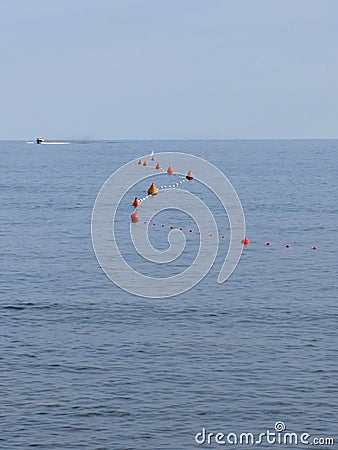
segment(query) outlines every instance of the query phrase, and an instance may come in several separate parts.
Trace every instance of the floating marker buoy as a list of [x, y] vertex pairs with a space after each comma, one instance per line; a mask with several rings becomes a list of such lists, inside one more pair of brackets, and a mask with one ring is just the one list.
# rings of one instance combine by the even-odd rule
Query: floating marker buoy
[[265, 244], [266, 246], [270, 246], [270, 242], [266, 242]]
[[157, 162], [156, 167], [156, 169], [161, 169], [161, 166], [159, 162]]
[[194, 231], [191, 229], [188, 231], [191, 233]]
[[170, 165], [167, 170], [167, 173], [170, 174], [174, 174], [174, 171], [172, 167]]
[[148, 164], [146, 160], [143, 162], [143, 166], [147, 166]]
[[153, 154], [151, 157], [151, 161], [155, 161], [155, 158]]
[[141, 159], [138, 161], [139, 166], [140, 165], [144, 164], [143, 163]]
[[318, 247], [314, 246], [313, 245], [312, 250], [317, 250], [317, 248]]
[[154, 196], [152, 195], [157, 195], [158, 191], [158, 190], [154, 183], [152, 183], [148, 190], [148, 194]]
[[245, 245], [249, 245], [250, 244], [250, 240], [245, 237], [241, 242], [241, 243]]
[[191, 170], [189, 170], [186, 176], [186, 180], [187, 179], [190, 181], [194, 179], [192, 178], [194, 178]]
[[135, 197], [134, 201], [132, 205], [132, 206], [137, 207], [140, 205], [140, 202], [137, 197]]
[[290, 248], [290, 246], [291, 245], [287, 244], [286, 243], [285, 248]]
[[225, 236], [223, 235], [221, 237], [223, 240]]
[[170, 229], [174, 229], [174, 227], [172, 226], [170, 226]]
[[160, 226], [163, 228], [166, 226], [163, 224]]
[[132, 223], [137, 223], [139, 219], [138, 213], [135, 210], [135, 212], [131, 214], [131, 219]]

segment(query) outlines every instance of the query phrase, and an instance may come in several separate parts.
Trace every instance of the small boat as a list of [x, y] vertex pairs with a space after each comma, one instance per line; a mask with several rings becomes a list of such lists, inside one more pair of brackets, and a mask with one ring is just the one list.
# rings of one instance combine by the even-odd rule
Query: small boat
[[45, 142], [45, 139], [41, 137], [39, 137], [36, 139], [36, 143], [38, 144], [42, 144], [41, 143]]

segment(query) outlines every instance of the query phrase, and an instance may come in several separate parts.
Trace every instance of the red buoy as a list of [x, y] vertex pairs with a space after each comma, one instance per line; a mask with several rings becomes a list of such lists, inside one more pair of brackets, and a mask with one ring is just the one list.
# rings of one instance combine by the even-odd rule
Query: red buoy
[[161, 169], [161, 166], [159, 162], [157, 162], [156, 167], [156, 169]]
[[174, 174], [174, 171], [172, 167], [170, 165], [167, 170], [167, 173], [170, 174]]
[[147, 166], [148, 164], [146, 160], [143, 162], [143, 166]]
[[139, 166], [140, 165], [144, 164], [143, 163], [141, 159], [138, 161]]
[[266, 246], [270, 246], [270, 242], [266, 242], [265, 244]]
[[317, 250], [317, 248], [318, 247], [314, 246], [313, 245], [312, 250]]
[[135, 210], [135, 212], [131, 214], [131, 219], [132, 223], [137, 223], [139, 219], [138, 213]]
[[290, 248], [290, 246], [291, 245], [287, 244], [286, 243], [285, 248]]
[[245, 245], [249, 245], [250, 244], [250, 240], [246, 237], [240, 242]]
[[135, 197], [134, 201], [132, 205], [132, 206], [137, 207], [140, 205], [140, 202], [137, 197]]

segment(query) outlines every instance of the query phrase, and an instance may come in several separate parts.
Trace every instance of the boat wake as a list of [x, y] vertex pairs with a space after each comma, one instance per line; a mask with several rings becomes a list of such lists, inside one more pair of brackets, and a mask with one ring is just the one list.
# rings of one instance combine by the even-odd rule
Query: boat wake
[[48, 141], [50, 142], [43, 141], [45, 142], [42, 142], [38, 145], [66, 145], [71, 143], [69, 142], [56, 142]]

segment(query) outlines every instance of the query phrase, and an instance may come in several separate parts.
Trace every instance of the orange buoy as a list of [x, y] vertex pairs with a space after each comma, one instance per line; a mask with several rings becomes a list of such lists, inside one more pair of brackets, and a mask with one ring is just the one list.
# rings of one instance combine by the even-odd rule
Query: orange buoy
[[137, 223], [139, 219], [139, 217], [137, 211], [135, 211], [135, 212], [131, 214], [131, 222], [133, 223]]
[[241, 243], [245, 245], [249, 245], [250, 244], [250, 240], [245, 237], [241, 242]]
[[144, 164], [143, 163], [141, 159], [138, 161], [139, 166], [140, 165]]
[[170, 165], [167, 170], [167, 173], [170, 174], [174, 174], [174, 171], [172, 167]]
[[156, 169], [161, 169], [161, 166], [159, 162], [156, 164]]
[[147, 166], [148, 164], [146, 160], [143, 162], [143, 166]]
[[186, 180], [187, 179], [190, 181], [194, 179], [193, 175], [191, 170], [189, 170], [186, 176]]
[[137, 207], [140, 205], [140, 202], [137, 197], [135, 197], [134, 202], [133, 201], [132, 206]]
[[148, 194], [154, 196], [152, 195], [157, 195], [158, 191], [158, 190], [154, 183], [152, 183], [148, 190]]

